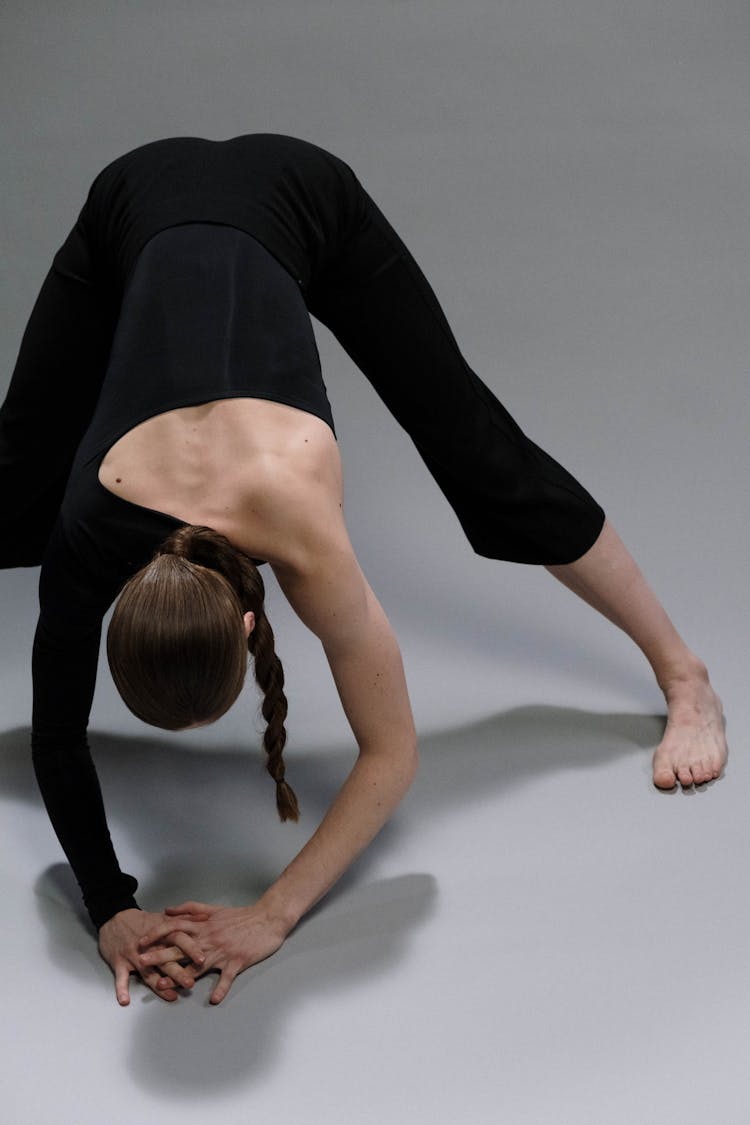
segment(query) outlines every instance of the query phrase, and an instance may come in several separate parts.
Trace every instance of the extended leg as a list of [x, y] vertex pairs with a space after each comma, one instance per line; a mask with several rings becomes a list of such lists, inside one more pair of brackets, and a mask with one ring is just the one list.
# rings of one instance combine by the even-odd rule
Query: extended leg
[[564, 563], [579, 558], [596, 540], [604, 522], [604, 512], [582, 485], [549, 454], [531, 441], [491, 390], [471, 368], [461, 352], [436, 295], [415, 259], [375, 203], [367, 197], [365, 208], [367, 219], [345, 253], [322, 272], [306, 296], [308, 310], [330, 329], [408, 435], [455, 513], [473, 549], [484, 557], [534, 564]]
[[660, 787], [673, 787], [676, 778], [687, 785], [718, 776], [726, 760], [721, 705], [710, 686], [705, 668], [684, 644], [598, 504], [570, 474], [524, 434], [507, 411], [465, 361], [433, 291], [415, 260], [372, 200], [365, 205], [369, 218], [345, 259], [333, 265], [308, 296], [308, 309], [328, 326], [411, 437], [440, 488], [455, 511], [475, 552], [486, 557], [545, 566], [559, 579], [629, 634], [645, 653], [666, 696], [669, 712], [667, 731], [654, 759], [654, 780]]
[[678, 780], [684, 786], [703, 783], [719, 776], [728, 756], [721, 701], [711, 687], [706, 667], [683, 641], [614, 528], [607, 520], [597, 541], [579, 560], [565, 565], [548, 565], [546, 570], [629, 635], [648, 659], [667, 702], [668, 720], [664, 738], [654, 754], [653, 769], [654, 783], [661, 788], [672, 788]]
[[97, 279], [87, 246], [76, 225], [58, 251], [42, 285], [26, 326], [7, 394], [0, 408], [0, 500], [9, 532], [0, 541], [0, 568], [39, 565], [61, 502], [75, 453], [92, 415], [103, 380], [117, 312], [117, 298]]

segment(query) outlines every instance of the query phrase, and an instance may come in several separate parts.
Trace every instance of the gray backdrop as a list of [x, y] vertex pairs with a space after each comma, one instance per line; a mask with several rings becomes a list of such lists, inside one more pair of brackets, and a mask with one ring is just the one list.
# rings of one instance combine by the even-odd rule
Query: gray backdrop
[[[424, 759], [415, 787], [379, 840], [273, 959], [244, 974], [219, 1010], [207, 1008], [208, 982], [171, 1007], [134, 988], [131, 1009], [119, 1011], [34, 785], [28, 751], [37, 570], [0, 572], [2, 884], [7, 965], [0, 1068], [9, 1123], [245, 1120], [512, 1123], [745, 1123], [750, 1115], [745, 1045], [749, 1031], [746, 764], [738, 753], [723, 780], [699, 793], [658, 794], [650, 785], [650, 756], [661, 735], [663, 702], [644, 659], [630, 641], [538, 569], [478, 559], [408, 440], [328, 332], [315, 324], [344, 461], [346, 517], [359, 559], [400, 638]], [[0, 52], [3, 278], [0, 380], [6, 386], [34, 297], [98, 170], [121, 152], [158, 137], [276, 131], [305, 137], [345, 158], [399, 231], [431, 280], [467, 359], [531, 436], [577, 475], [602, 503], [690, 644], [707, 662], [726, 707], [731, 748], [743, 750], [748, 724], [746, 676], [748, 251], [748, 6], [722, 0], [407, 0], [267, 0], [261, 3], [77, 0], [60, 3], [6, 2]], [[319, 644], [292, 615], [269, 575], [269, 604], [291, 696], [289, 770], [306, 814], [298, 827], [278, 826], [259, 762], [257, 702], [251, 690], [215, 727], [174, 736], [153, 732], [126, 713], [102, 664], [91, 735], [121, 862], [141, 878], [143, 904], [154, 909], [186, 896], [240, 904], [261, 891], [302, 844], [345, 775], [355, 751]]]

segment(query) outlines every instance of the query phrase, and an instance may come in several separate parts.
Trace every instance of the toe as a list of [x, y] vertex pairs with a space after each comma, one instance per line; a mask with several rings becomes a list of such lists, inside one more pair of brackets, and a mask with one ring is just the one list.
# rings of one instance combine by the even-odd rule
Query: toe
[[698, 785], [705, 783], [710, 777], [710, 772], [707, 768], [703, 760], [691, 764], [691, 771], [695, 784]]
[[663, 789], [671, 789], [675, 787], [676, 783], [676, 778], [674, 769], [670, 766], [664, 763], [659, 763], [654, 765], [653, 779], [656, 786]]
[[677, 762], [674, 767], [678, 782], [685, 787], [693, 784], [693, 774], [689, 766], [684, 762]]
[[720, 775], [723, 771], [728, 761], [728, 747], [724, 739], [723, 744], [711, 755], [711, 763], [715, 771], [716, 776]]
[[692, 786], [694, 783], [694, 778], [691, 769], [688, 765], [682, 764], [677, 767], [677, 776], [681, 785], [686, 788]]

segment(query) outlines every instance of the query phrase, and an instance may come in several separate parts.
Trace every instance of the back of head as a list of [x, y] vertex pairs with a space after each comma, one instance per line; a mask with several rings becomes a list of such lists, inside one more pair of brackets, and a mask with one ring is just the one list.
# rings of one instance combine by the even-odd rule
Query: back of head
[[[226, 537], [206, 527], [187, 525], [179, 528], [160, 545], [150, 562], [127, 581], [115, 605], [107, 636], [107, 653], [113, 680], [128, 709], [145, 723], [169, 730], [180, 730], [197, 723], [213, 722], [227, 712], [240, 694], [245, 680], [249, 651], [254, 657], [255, 677], [264, 695], [262, 713], [268, 724], [263, 743], [268, 755], [267, 767], [277, 784], [277, 807], [282, 820], [299, 818], [295, 795], [284, 779], [283, 754], [287, 708], [282, 665], [275, 653], [273, 633], [264, 611], [265, 590], [259, 571], [250, 558], [233, 547]], [[256, 627], [247, 638], [242, 615], [248, 611], [255, 613]]]

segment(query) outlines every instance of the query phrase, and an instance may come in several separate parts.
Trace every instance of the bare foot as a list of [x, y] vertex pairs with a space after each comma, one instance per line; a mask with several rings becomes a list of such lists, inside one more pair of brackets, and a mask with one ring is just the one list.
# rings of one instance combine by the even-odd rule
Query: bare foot
[[668, 719], [664, 737], [653, 757], [653, 779], [656, 786], [663, 789], [672, 789], [678, 782], [684, 787], [704, 783], [719, 777], [727, 759], [727, 745], [724, 732], [725, 726], [721, 700], [711, 687], [706, 669], [701, 665], [696, 671], [683, 678], [676, 678], [664, 691], [668, 707]]

